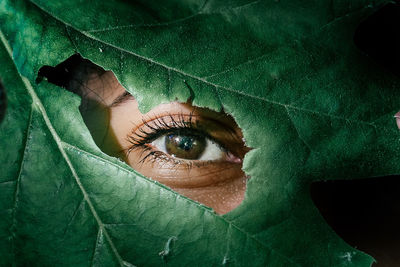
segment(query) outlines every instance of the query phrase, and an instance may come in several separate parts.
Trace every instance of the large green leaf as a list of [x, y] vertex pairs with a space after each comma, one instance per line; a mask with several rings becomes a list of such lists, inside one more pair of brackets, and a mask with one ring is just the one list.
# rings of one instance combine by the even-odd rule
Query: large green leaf
[[[1, 58], [0, 74], [7, 91], [8, 107], [6, 116], [0, 127], [0, 159], [2, 170], [0, 178], [0, 256], [0, 265], [102, 265], [158, 265], [162, 264], [206, 266], [231, 264], [235, 266], [370, 266], [372, 258], [346, 244], [326, 224], [311, 201], [308, 185], [317, 180], [373, 177], [400, 173], [400, 140], [392, 116], [398, 109], [399, 97], [394, 91], [400, 82], [363, 56], [355, 47], [352, 40], [355, 29], [360, 22], [385, 2], [353, 1], [185, 1], [171, 0], [161, 4], [142, 1], [18, 1], [0, 0]], [[159, 104], [176, 100], [184, 101], [194, 93], [194, 105], [230, 112], [242, 129], [247, 143], [253, 149], [246, 155], [243, 168], [250, 177], [245, 199], [238, 208], [223, 216], [216, 215], [212, 210], [192, 201], [141, 175], [124, 163], [101, 152], [96, 146], [79, 113], [79, 97], [47, 82], [36, 83], [37, 73], [42, 66], [57, 64], [77, 52], [114, 73], [127, 90], [135, 96], [144, 112]]]

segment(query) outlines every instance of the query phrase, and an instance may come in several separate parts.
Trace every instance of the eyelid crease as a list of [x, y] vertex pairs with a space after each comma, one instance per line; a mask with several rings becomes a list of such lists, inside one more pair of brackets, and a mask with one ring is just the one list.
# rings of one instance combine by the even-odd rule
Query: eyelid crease
[[150, 125], [144, 124], [151, 130], [147, 131], [141, 127], [135, 130], [129, 135], [127, 137], [128, 141], [133, 145], [128, 149], [128, 154], [136, 148], [146, 146], [151, 142], [157, 138], [161, 136], [170, 132], [176, 131], [180, 131], [181, 133], [185, 133], [193, 135], [201, 135], [214, 141], [223, 147], [220, 141], [216, 140], [205, 131], [198, 128], [192, 124], [186, 124], [186, 122], [182, 125], [177, 124], [176, 122], [172, 125], [166, 124], [168, 123], [163, 120], [157, 122], [161, 124]]
[[[221, 161], [211, 161], [189, 160], [174, 158], [160, 151], [153, 150], [149, 145], [145, 150], [141, 152], [139, 158], [141, 158], [144, 153], [149, 152], [145, 157], [140, 160], [139, 164], [144, 164], [149, 161], [152, 164], [163, 164], [156, 169], [169, 169], [174, 170], [174, 174], [170, 177], [162, 175], [163, 176], [157, 176], [157, 181], [170, 185], [175, 184], [179, 184], [181, 188], [192, 188], [199, 187], [208, 185], [212, 182], [222, 182], [225, 180], [229, 179], [229, 176], [222, 180], [218, 178], [205, 181], [202, 181], [202, 185], [198, 185], [199, 178], [206, 179], [202, 177], [209, 177], [215, 174], [232, 170], [239, 168], [241, 169], [241, 164], [231, 162]], [[224, 163], [225, 167], [216, 169], [200, 175], [196, 175], [188, 179], [181, 179], [177, 180], [175, 176], [177, 172], [188, 171], [192, 170], [193, 167], [200, 168], [207, 166], [207, 167], [214, 166], [219, 165]], [[196, 185], [189, 185], [191, 184], [182, 185], [192, 181], [196, 181]]]
[[[165, 117], [169, 117], [173, 123], [177, 122], [174, 118], [174, 116], [178, 116], [179, 122], [178, 120], [178, 123], [182, 123], [182, 122], [190, 124], [188, 125], [193, 125], [193, 123], [192, 119], [195, 118], [200, 118], [202, 119], [194, 122], [200, 124], [202, 120], [203, 121], [210, 121], [220, 126], [225, 129], [229, 132], [234, 135], [237, 135], [236, 131], [230, 126], [223, 122], [219, 120], [214, 119], [214, 118], [198, 114], [194, 114], [191, 112], [190, 114], [178, 113], [166, 113], [162, 115], [154, 115], [154, 117], [150, 117], [147, 121], [144, 119], [142, 119], [142, 123], [135, 126], [131, 133], [133, 133], [138, 129], [142, 128], [143, 125], [148, 126], [149, 123], [160, 120], [163, 124], [167, 124], [167, 122], [165, 122]], [[189, 117], [189, 121], [185, 122], [182, 120], [186, 117]]]
[[141, 128], [143, 125], [148, 126], [148, 124], [153, 122], [156, 121], [160, 121], [164, 124], [166, 125], [167, 123], [165, 120], [166, 116], [167, 117], [171, 119], [171, 122], [175, 123], [177, 122], [174, 116], [178, 116], [178, 120], [179, 118], [181, 123], [185, 117], [189, 117], [189, 121], [188, 119], [187, 123], [192, 123], [192, 118], [195, 117], [202, 117], [199, 115], [195, 115], [191, 113], [190, 114], [176, 113], [166, 113], [162, 115], [153, 115], [153, 117], [149, 117], [147, 121], [144, 117], [142, 120], [142, 123], [137, 125], [136, 126], [137, 129]]
[[130, 100], [134, 100], [135, 98], [127, 91], [126, 91], [114, 99], [112, 103], [109, 106], [110, 108], [113, 107], [123, 104], [125, 101]]
[[[199, 115], [178, 113], [176, 114], [167, 114], [163, 116], [157, 117], [147, 122], [144, 118], [141, 125], [134, 127], [127, 139], [132, 145], [128, 150], [127, 155], [134, 149], [138, 147], [144, 146], [148, 143], [152, 141], [156, 138], [162, 135], [175, 130], [187, 131], [192, 134], [200, 134], [206, 137], [215, 142], [219, 145], [224, 149], [229, 151], [224, 143], [214, 137], [205, 130], [201, 128], [201, 120], [193, 121], [193, 117], [203, 117]], [[211, 118], [206, 118], [210, 121], [219, 126], [228, 132], [232, 136], [234, 140], [240, 140], [240, 138], [234, 130], [226, 125], [224, 125], [225, 127], [220, 126], [224, 123], [218, 122]], [[168, 122], [164, 118], [168, 118], [172, 121]], [[146, 131], [144, 128], [144, 126], [151, 130]], [[174, 116], [178, 116], [178, 119], [174, 118]], [[186, 120], [187, 116], [190, 119]]]

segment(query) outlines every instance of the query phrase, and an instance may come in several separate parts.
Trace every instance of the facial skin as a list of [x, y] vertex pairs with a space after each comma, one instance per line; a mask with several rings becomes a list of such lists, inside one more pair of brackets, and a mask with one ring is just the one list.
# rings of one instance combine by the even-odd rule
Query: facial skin
[[244, 144], [242, 135], [240, 130], [231, 117], [223, 113], [218, 113], [207, 109], [193, 107], [190, 102], [184, 103], [173, 102], [159, 105], [146, 114], [140, 113], [137, 101], [119, 83], [112, 72], [106, 71], [86, 63], [77, 68], [74, 78], [69, 85], [69, 89], [82, 96], [81, 113], [98, 146], [107, 154], [120, 158], [138, 172], [171, 188], [178, 193], [212, 208], [219, 214], [227, 213], [238, 206], [243, 201], [247, 178], [241, 169], [243, 158], [248, 149]]
[[[140, 173], [169, 187], [183, 195], [212, 208], [219, 214], [225, 214], [238, 206], [244, 198], [247, 178], [241, 169], [243, 157], [249, 149], [244, 144], [241, 131], [230, 116], [205, 109], [193, 107], [190, 102], [186, 103], [174, 102], [157, 106], [147, 114], [140, 113], [137, 102], [119, 83], [112, 72], [105, 71], [88, 61], [83, 61], [67, 71], [73, 74], [66, 88], [82, 96], [81, 113], [96, 143], [105, 153], [120, 158]], [[390, 185], [383, 186], [378, 195], [374, 193], [368, 194], [365, 198], [377, 202], [386, 199], [382, 207], [386, 216], [379, 212], [371, 213], [365, 201], [358, 199], [360, 194], [354, 194], [362, 187], [356, 184], [361, 180], [353, 180], [348, 184], [343, 184], [343, 188], [353, 188], [350, 199], [346, 199], [345, 206], [355, 202], [351, 209], [352, 216], [347, 215], [340, 201], [335, 200], [344, 198], [341, 187], [336, 186], [330, 187], [313, 185], [311, 192], [314, 201], [327, 221], [346, 242], [374, 256], [379, 262], [378, 266], [398, 266], [400, 261], [398, 257], [397, 227], [398, 209], [391, 208], [393, 203], [398, 203], [397, 194], [388, 195], [387, 189]], [[202, 149], [183, 151], [176, 150], [176, 146], [167, 150], [165, 144], [167, 135], [198, 137], [201, 132], [203, 138], [192, 138], [193, 144], [198, 143]], [[373, 188], [372, 193], [377, 185], [381, 185], [382, 181], [376, 184], [372, 183], [363, 188]], [[398, 127], [400, 128], [400, 111], [395, 116]], [[192, 128], [192, 131], [178, 131], [172, 128]], [[366, 210], [367, 217], [352, 211]], [[157, 130], [158, 134], [154, 136], [152, 128]], [[207, 148], [204, 144], [208, 142], [213, 144]], [[377, 213], [379, 219], [371, 220]], [[354, 229], [354, 224], [363, 221]]]

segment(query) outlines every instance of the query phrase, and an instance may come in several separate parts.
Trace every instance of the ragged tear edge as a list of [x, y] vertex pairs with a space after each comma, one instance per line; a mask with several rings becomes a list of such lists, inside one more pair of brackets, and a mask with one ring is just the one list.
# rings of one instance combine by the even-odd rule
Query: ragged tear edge
[[[205, 108], [217, 112], [223, 112], [232, 118], [243, 134], [243, 139], [244, 145], [250, 148], [250, 151], [246, 152], [242, 164], [242, 170], [246, 175], [246, 188], [244, 198], [240, 204], [230, 211], [224, 214], [220, 214], [214, 213], [218, 216], [228, 216], [245, 206], [249, 197], [248, 192], [248, 181], [250, 180], [249, 171], [253, 162], [252, 158], [258, 149], [256, 149], [249, 147], [246, 141], [247, 131], [239, 124], [234, 115], [234, 111], [230, 112], [225, 109], [221, 101], [215, 93], [216, 102], [220, 103], [219, 109], [208, 105], [203, 101], [199, 101], [189, 83], [184, 79], [182, 79], [182, 83], [184, 83], [187, 89], [184, 93], [175, 96], [175, 101], [181, 103], [189, 103], [196, 107]], [[146, 105], [146, 101], [153, 97], [150, 94], [144, 97], [140, 94], [136, 92], [134, 88], [120, 81], [123, 80], [110, 68], [105, 67], [103, 64], [99, 64], [94, 60], [88, 58], [79, 53], [75, 53], [67, 57], [57, 64], [53, 66], [49, 65], [43, 65], [37, 70], [36, 83], [39, 84], [44, 80], [48, 83], [59, 88], [64, 88], [64, 86], [57, 85], [51, 82], [44, 76], [39, 74], [44, 67], [49, 67], [56, 68], [70, 59], [75, 56], [79, 56], [83, 60], [87, 60], [91, 63], [101, 68], [105, 71], [109, 71], [113, 73], [118, 82], [122, 85], [124, 89], [132, 95], [138, 103], [139, 110], [143, 115], [159, 105], [171, 103], [173, 101], [166, 99], [156, 98], [160, 101], [152, 101], [153, 103], [149, 105]], [[101, 154], [102, 156], [106, 155], [107, 159], [115, 163], [122, 164], [131, 171], [143, 178], [152, 182], [176, 194], [185, 199], [187, 199], [208, 210], [213, 210], [212, 208], [182, 195], [165, 185], [147, 177], [138, 172], [128, 164], [117, 157], [111, 156], [101, 150], [95, 142], [91, 133], [83, 119], [81, 112], [79, 112], [80, 117], [79, 118], [80, 123], [90, 136], [90, 146], [96, 148], [96, 152]], [[63, 90], [63, 92], [69, 94], [76, 99], [75, 103], [77, 111], [82, 102], [82, 98], [76, 94], [68, 90]], [[167, 98], [167, 96], [163, 94], [163, 98]]]
[[[250, 166], [254, 160], [252, 159], [255, 155], [257, 149], [250, 147], [247, 142], [247, 137], [248, 133], [241, 125], [235, 117], [233, 112], [228, 111], [224, 108], [223, 104], [219, 98], [218, 100], [220, 104], [221, 104], [219, 110], [215, 108], [208, 106], [205, 104], [200, 104], [197, 99], [193, 90], [186, 80], [182, 79], [182, 81], [187, 87], [187, 95], [178, 97], [175, 97], [175, 101], [181, 103], [186, 103], [189, 101], [195, 107], [206, 108], [216, 112], [224, 112], [232, 118], [236, 124], [241, 130], [243, 137], [243, 141], [245, 146], [249, 147], [251, 149], [244, 156], [242, 163], [242, 170], [246, 175], [246, 188], [243, 200], [241, 202], [238, 206], [228, 212], [224, 214], [220, 214], [214, 213], [218, 216], [222, 216], [225, 217], [229, 216], [234, 215], [244, 207], [246, 206], [248, 198], [251, 196], [248, 193], [248, 181], [252, 179], [248, 174], [249, 165]], [[148, 112], [152, 109], [159, 105], [171, 103], [171, 101], [160, 101], [151, 105], [145, 105], [143, 102], [147, 100], [137, 93], [132, 89], [122, 82], [118, 75], [110, 69], [106, 68], [103, 66], [94, 62], [87, 58], [84, 58], [89, 60], [93, 63], [101, 67], [107, 71], [111, 71], [115, 76], [119, 83], [137, 100], [138, 104], [139, 111], [143, 114]], [[189, 199], [195, 203], [204, 207], [208, 209], [213, 210], [213, 209], [203, 204], [186, 197], [176, 192], [179, 195], [185, 198]], [[145, 106], [147, 108], [142, 108]], [[128, 166], [132, 169], [134, 168]]]
[[[87, 147], [83, 148], [71, 145], [68, 143], [64, 144], [66, 150], [71, 149], [75, 150], [79, 153], [84, 153], [101, 161], [112, 165], [124, 171], [131, 173], [136, 177], [139, 177], [149, 182], [158, 186], [162, 189], [174, 194], [178, 197], [186, 200], [193, 203], [197, 206], [206, 210], [212, 213], [212, 209], [187, 197], [184, 196], [174, 191], [170, 188], [159, 182], [155, 180], [150, 179], [138, 172], [126, 163], [115, 157], [109, 155], [103, 152], [95, 143], [89, 130], [84, 122], [80, 112], [76, 113], [79, 115], [76, 119], [79, 121], [79, 125], [90, 137], [89, 141], [90, 151], [86, 151]], [[51, 83], [47, 81], [41, 81], [54, 88], [60, 90], [59, 92], [68, 96], [73, 99], [74, 105], [77, 111], [79, 111], [79, 106], [81, 102], [81, 97], [71, 92]]]

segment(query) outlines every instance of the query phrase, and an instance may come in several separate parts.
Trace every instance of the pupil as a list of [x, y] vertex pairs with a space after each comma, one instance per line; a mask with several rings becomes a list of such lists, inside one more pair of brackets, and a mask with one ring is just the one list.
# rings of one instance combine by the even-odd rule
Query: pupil
[[185, 136], [184, 136], [180, 138], [178, 137], [177, 139], [179, 143], [179, 148], [184, 150], [187, 151], [191, 149], [192, 149], [193, 145], [195, 141], [193, 138]]
[[193, 135], [187, 135], [171, 134], [166, 136], [165, 142], [166, 148], [167, 153], [171, 155], [179, 158], [188, 159], [197, 159], [201, 156], [204, 151], [206, 146], [206, 142], [205, 137]]

